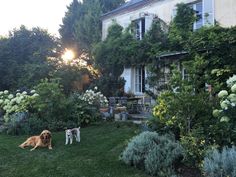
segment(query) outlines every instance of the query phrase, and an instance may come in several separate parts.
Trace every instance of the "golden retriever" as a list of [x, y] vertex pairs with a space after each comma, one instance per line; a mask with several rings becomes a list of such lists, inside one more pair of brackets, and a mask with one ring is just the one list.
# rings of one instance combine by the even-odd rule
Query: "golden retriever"
[[38, 147], [49, 147], [47, 148], [52, 149], [51, 140], [52, 140], [52, 136], [51, 132], [47, 130], [43, 130], [39, 136], [33, 136], [28, 138], [25, 142], [18, 146], [20, 147], [24, 149], [24, 148], [28, 146], [32, 146], [33, 148], [29, 151], [32, 151], [36, 149]]

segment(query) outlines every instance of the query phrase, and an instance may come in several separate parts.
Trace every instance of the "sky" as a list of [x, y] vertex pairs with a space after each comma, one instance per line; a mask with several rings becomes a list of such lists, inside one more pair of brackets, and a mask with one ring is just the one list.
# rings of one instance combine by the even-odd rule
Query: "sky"
[[48, 32], [54, 35], [59, 36], [59, 31], [58, 33], [59, 26], [62, 22], [62, 18], [64, 17], [67, 7], [73, 0], [0, 0], [0, 36], [4, 36], [8, 34], [8, 32], [14, 29], [14, 28], [18, 28], [22, 25], [24, 25], [28, 28], [36, 27], [40, 27], [48, 30]]

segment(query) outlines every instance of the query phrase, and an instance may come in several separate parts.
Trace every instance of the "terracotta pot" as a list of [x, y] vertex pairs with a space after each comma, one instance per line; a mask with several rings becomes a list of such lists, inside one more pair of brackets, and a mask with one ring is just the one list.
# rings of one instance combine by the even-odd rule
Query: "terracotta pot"
[[108, 112], [109, 110], [109, 108], [105, 107], [107, 108], [101, 108], [99, 109], [101, 113], [102, 112]]

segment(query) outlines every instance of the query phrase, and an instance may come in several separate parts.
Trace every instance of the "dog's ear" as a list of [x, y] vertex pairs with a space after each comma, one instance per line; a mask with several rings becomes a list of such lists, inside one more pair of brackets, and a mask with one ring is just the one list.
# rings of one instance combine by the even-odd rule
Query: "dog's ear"
[[77, 128], [80, 130], [80, 127]]
[[44, 135], [42, 134], [44, 133], [40, 134], [40, 139], [43, 140], [44, 140]]
[[48, 135], [49, 140], [52, 136], [50, 131], [48, 134]]

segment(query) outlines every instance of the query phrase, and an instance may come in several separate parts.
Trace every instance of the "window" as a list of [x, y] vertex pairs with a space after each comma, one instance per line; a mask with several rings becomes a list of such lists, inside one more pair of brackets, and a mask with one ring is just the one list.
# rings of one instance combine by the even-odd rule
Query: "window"
[[202, 1], [200, 2], [196, 2], [198, 3], [193, 4], [193, 8], [196, 14], [197, 20], [195, 21], [193, 29], [195, 30], [201, 28], [203, 25], [203, 5]]
[[144, 92], [145, 88], [145, 72], [144, 67], [138, 67], [136, 68], [135, 69], [135, 91], [136, 93], [140, 93]]
[[214, 25], [214, 0], [202, 0], [194, 4], [193, 5], [193, 9], [195, 10], [197, 18], [196, 22], [194, 24], [194, 30], [201, 28], [204, 25], [209, 25], [207, 26]]
[[134, 32], [136, 39], [141, 40], [143, 39], [145, 32], [145, 18], [141, 18], [141, 19], [136, 20], [132, 23], [134, 23]]
[[190, 78], [188, 77], [190, 77], [186, 69], [183, 67], [182, 70], [182, 79], [184, 80], [188, 80], [188, 82]]

